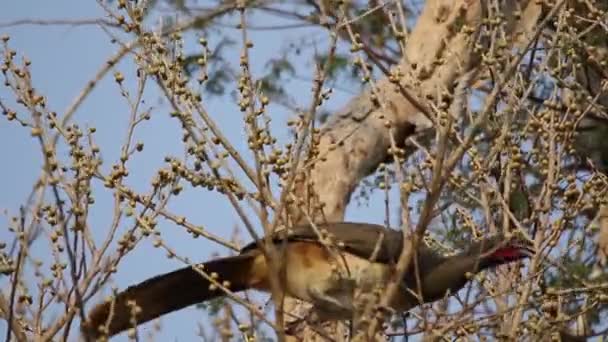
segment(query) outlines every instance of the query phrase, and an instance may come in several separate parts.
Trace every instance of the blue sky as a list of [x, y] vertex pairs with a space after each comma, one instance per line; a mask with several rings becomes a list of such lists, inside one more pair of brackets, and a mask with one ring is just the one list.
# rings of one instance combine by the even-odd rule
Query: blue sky
[[[110, 43], [110, 38], [99, 26], [47, 26], [23, 25], [11, 27], [0, 27], [0, 34], [7, 33], [11, 36], [10, 47], [31, 59], [34, 87], [47, 97], [48, 107], [61, 115], [86, 84], [118, 47]], [[18, 212], [19, 205], [24, 202], [40, 172], [41, 157], [39, 147], [26, 128], [0, 117], [0, 159], [9, 162], [0, 168], [0, 226], [6, 226], [8, 217]], [[126, 182], [138, 191], [147, 192], [154, 171], [161, 166], [166, 155], [184, 156], [180, 126], [167, 115], [168, 111], [154, 83], [149, 82], [144, 99], [147, 105], [153, 106], [152, 119], [136, 129], [135, 140], [145, 142], [145, 150], [133, 157], [129, 165], [130, 174]], [[127, 105], [110, 73], [98, 85], [77, 112], [74, 119], [81, 127], [97, 127], [96, 142], [101, 148], [105, 170], [118, 159], [120, 147], [124, 140], [129, 114]], [[235, 227], [241, 227], [240, 222], [226, 199], [217, 193], [211, 193], [200, 189], [188, 189], [169, 204], [169, 209], [218, 235], [229, 238]], [[0, 23], [23, 19], [82, 19], [103, 17], [104, 13], [95, 1], [69, 0], [40, 1], [32, 0], [8, 1], [0, 12]], [[113, 280], [118, 289], [183, 265], [177, 261], [167, 259], [162, 251], [152, 247], [150, 242], [145, 242], [125, 259]], [[327, 46], [327, 41], [319, 31], [302, 29], [294, 31], [252, 31], [249, 36], [256, 45], [251, 51], [254, 76], [261, 76], [267, 61], [277, 55], [289, 41], [302, 36], [319, 37], [319, 50]], [[233, 100], [227, 96], [220, 98], [205, 97], [205, 106], [233, 143], [250, 160], [245, 140], [240, 137], [244, 131], [240, 113]], [[224, 249], [200, 239], [194, 240], [180, 228], [169, 222], [160, 220], [159, 225], [166, 242], [193, 261], [202, 261], [214, 253], [226, 253]], [[203, 317], [193, 315], [195, 309], [186, 309], [163, 318], [163, 332], [156, 340], [190, 340], [195, 337], [197, 320]], [[90, 227], [102, 235], [109, 226], [112, 216], [112, 194], [98, 184], [95, 188], [96, 203], [93, 207], [89, 220]], [[359, 207], [352, 205], [346, 216], [350, 220], [382, 223], [384, 219], [383, 194], [376, 192], [367, 206]], [[305, 109], [310, 101], [311, 82], [295, 81], [289, 84], [289, 91]], [[273, 105], [271, 112], [275, 132], [285, 142], [288, 137], [284, 124], [290, 113], [281, 107]], [[130, 57], [123, 60], [115, 69], [126, 75], [125, 85], [131, 92], [135, 90], [134, 65]], [[304, 76], [312, 79], [312, 64], [308, 55], [296, 61]], [[345, 103], [351, 94], [336, 91], [327, 108], [337, 108]], [[34, 254], [48, 260], [48, 245], [44, 242], [35, 244]], [[233, 64], [238, 62], [240, 47], [234, 46], [227, 55]], [[13, 96], [3, 86], [0, 90], [0, 98], [11, 105]], [[278, 19], [270, 17], [256, 17], [265, 26], [278, 23]], [[7, 241], [10, 237], [4, 229], [0, 231], [0, 240]], [[208, 36], [211, 48], [217, 43], [216, 37]], [[0, 324], [0, 336], [4, 336], [5, 325]], [[186, 46], [193, 46], [195, 38], [191, 37]], [[128, 229], [130, 221], [126, 220], [122, 226]], [[249, 241], [248, 236], [242, 235], [245, 242]], [[127, 340], [123, 336], [116, 341]]]

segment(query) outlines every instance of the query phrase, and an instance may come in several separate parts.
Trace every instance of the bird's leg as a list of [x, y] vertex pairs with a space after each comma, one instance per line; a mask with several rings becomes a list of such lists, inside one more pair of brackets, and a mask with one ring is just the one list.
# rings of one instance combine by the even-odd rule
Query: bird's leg
[[301, 317], [289, 322], [286, 328], [286, 331], [290, 332], [294, 330], [298, 330], [305, 324], [311, 325], [323, 323], [325, 321], [316, 309], [314, 307], [311, 308]]
[[328, 321], [321, 319], [318, 314], [319, 312], [313, 308], [306, 313], [304, 317], [298, 319], [290, 322], [286, 325], [285, 330], [285, 334], [292, 336], [300, 336], [306, 327], [311, 328], [315, 333], [329, 341], [335, 340], [330, 336], [327, 333], [324, 329], [323, 324]]
[[305, 325], [308, 321], [308, 317], [312, 314], [312, 310], [309, 310], [305, 315], [304, 317], [298, 318], [296, 319], [286, 323], [285, 328], [285, 332], [287, 335], [296, 336], [302, 331]]

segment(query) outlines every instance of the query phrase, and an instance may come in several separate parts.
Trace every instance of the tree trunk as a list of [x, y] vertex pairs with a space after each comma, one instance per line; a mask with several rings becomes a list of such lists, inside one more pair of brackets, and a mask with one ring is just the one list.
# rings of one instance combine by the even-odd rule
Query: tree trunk
[[[296, 193], [300, 200], [291, 211], [292, 219], [297, 222], [307, 221], [301, 210], [308, 211], [308, 216], [318, 221], [343, 221], [346, 207], [354, 190], [362, 179], [375, 171], [379, 164], [390, 159], [391, 135], [397, 146], [403, 146], [406, 139], [416, 132], [433, 127], [432, 111], [427, 101], [439, 102], [444, 94], [451, 94], [458, 81], [464, 76], [476, 72], [483, 50], [473, 48], [477, 41], [482, 21], [488, 11], [484, 1], [470, 0], [427, 0], [414, 30], [408, 36], [405, 53], [397, 67], [393, 69], [394, 78], [384, 78], [376, 82], [375, 87], [354, 98], [340, 111], [332, 116], [321, 130], [315, 154], [318, 160], [314, 160], [314, 165], [305, 177], [300, 177], [296, 185]], [[510, 43], [516, 43], [534, 27], [538, 19], [540, 11], [536, 1], [506, 1], [502, 13], [509, 22], [508, 28], [513, 38]], [[308, 329], [298, 338], [307, 341], [314, 341], [312, 330]], [[293, 303], [287, 303], [287, 309], [292, 311]], [[374, 97], [378, 99], [379, 106], [375, 104]], [[521, 9], [521, 15], [515, 15]], [[339, 341], [338, 335], [332, 335]]]

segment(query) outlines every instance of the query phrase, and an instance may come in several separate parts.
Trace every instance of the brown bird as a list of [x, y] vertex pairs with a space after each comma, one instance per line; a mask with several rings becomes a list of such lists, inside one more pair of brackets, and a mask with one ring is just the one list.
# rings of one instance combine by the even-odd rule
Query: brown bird
[[[273, 238], [276, 247], [283, 256], [284, 276], [281, 283], [287, 295], [312, 303], [318, 318], [322, 320], [351, 319], [353, 310], [353, 296], [355, 289], [385, 285], [395, 273], [395, 267], [403, 248], [403, 237], [402, 232], [371, 224], [342, 222], [316, 225], [322, 235], [330, 239], [332, 248], [320, 242], [319, 236], [311, 226], [303, 225], [278, 233]], [[210, 278], [229, 285], [229, 289], [234, 292], [252, 289], [270, 292], [269, 275], [271, 271], [262, 252], [256, 243], [251, 243], [243, 248], [239, 255], [214, 259], [195, 266], [191, 266], [151, 278], [120, 293], [112, 300], [98, 304], [89, 314], [82, 326], [83, 333], [88, 337], [110, 336], [163, 315], [225, 294]], [[442, 256], [423, 244], [419, 246], [415, 258], [400, 283], [401, 289], [390, 305], [396, 312], [404, 312], [424, 302], [428, 303], [442, 298], [449, 293], [455, 293], [463, 287], [468, 279], [467, 273], [473, 273], [530, 256], [533, 252], [530, 244], [518, 239], [506, 239], [502, 236], [495, 236], [471, 244], [466, 251], [449, 257]], [[417, 284], [416, 269], [420, 280], [419, 290]]]

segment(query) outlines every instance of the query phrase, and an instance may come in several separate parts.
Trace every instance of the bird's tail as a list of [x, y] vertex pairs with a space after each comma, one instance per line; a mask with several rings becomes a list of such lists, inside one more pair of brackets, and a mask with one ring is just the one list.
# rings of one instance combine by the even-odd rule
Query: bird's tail
[[201, 269], [208, 276], [212, 277], [220, 283], [225, 283], [231, 291], [236, 292], [244, 290], [256, 285], [251, 283], [260, 277], [253, 274], [260, 265], [256, 260], [256, 255], [246, 254], [212, 260], [194, 267], [188, 267], [151, 278], [141, 283], [128, 288], [109, 301], [98, 304], [89, 314], [87, 321], [82, 324], [82, 333], [91, 338], [102, 336], [111, 336], [160, 316], [225, 294], [223, 290], [214, 285], [202, 274]]

